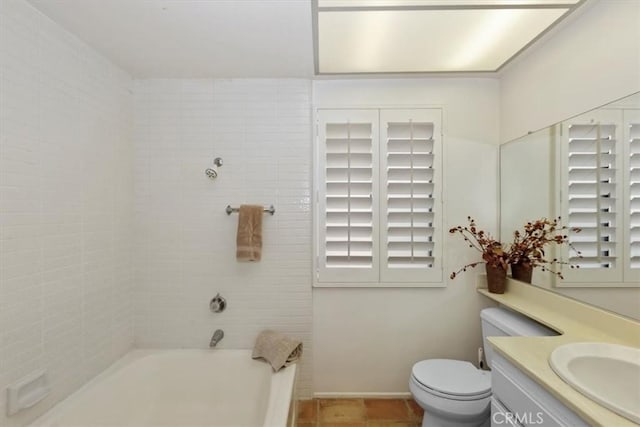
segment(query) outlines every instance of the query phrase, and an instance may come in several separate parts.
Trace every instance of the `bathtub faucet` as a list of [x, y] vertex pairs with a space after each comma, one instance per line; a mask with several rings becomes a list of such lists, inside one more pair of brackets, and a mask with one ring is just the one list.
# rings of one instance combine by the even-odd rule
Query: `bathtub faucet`
[[212, 348], [216, 347], [217, 343], [222, 340], [224, 336], [224, 332], [220, 329], [219, 329], [215, 331], [211, 339], [210, 344], [210, 348]]

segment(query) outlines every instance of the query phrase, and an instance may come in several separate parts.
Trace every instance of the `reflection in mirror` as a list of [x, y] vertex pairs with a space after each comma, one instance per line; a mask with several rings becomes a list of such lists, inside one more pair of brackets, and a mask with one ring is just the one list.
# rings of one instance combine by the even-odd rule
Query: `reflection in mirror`
[[640, 198], [635, 183], [635, 159], [640, 153], [636, 146], [639, 138], [633, 136], [640, 125], [638, 110], [631, 107], [606, 106], [562, 122], [558, 167], [560, 197], [559, 201], [560, 211], [567, 219], [569, 226], [581, 228], [582, 232], [570, 236], [570, 241], [582, 254], [580, 258], [572, 257], [565, 252], [572, 265], [581, 267], [567, 272], [567, 280], [557, 286], [637, 286], [639, 269], [637, 247], [640, 242], [635, 235], [639, 225], [637, 216], [639, 211], [635, 205]]
[[561, 268], [564, 280], [535, 268], [532, 283], [635, 317], [640, 317], [640, 203], [640, 93], [627, 97], [502, 145], [500, 151], [500, 189], [501, 193], [500, 220], [501, 239], [505, 244], [511, 242], [514, 230], [519, 229], [528, 221], [561, 216], [564, 225], [581, 228], [581, 233], [570, 233], [570, 241], [583, 255], [579, 257], [565, 245], [554, 249], [558, 253], [548, 253], [548, 258], [559, 257], [580, 269]]
[[[500, 168], [501, 184], [500, 188], [501, 202], [500, 236], [502, 241], [507, 244], [511, 241], [515, 230], [521, 230], [526, 222], [542, 218], [555, 218], [555, 210], [552, 197], [554, 182], [554, 126], [534, 132], [516, 140], [501, 146], [500, 159]], [[532, 284], [544, 284], [547, 288], [552, 284], [553, 276], [545, 273], [537, 267], [533, 272]]]

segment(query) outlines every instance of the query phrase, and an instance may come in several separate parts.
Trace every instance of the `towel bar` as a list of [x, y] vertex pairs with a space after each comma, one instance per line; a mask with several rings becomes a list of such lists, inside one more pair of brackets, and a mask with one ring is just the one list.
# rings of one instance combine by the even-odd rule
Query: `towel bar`
[[[231, 215], [231, 213], [238, 212], [239, 210], [239, 208], [234, 208], [229, 205], [228, 204], [225, 210], [227, 214], [227, 215]], [[266, 212], [272, 215], [274, 215], [275, 211], [275, 208], [272, 204], [269, 208], [265, 208], [264, 207], [263, 212]]]

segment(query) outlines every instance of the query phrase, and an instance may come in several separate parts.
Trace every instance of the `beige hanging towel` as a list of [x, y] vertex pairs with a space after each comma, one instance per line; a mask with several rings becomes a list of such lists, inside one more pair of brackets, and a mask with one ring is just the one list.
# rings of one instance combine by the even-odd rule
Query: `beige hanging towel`
[[270, 363], [274, 371], [278, 371], [282, 368], [290, 365], [296, 362], [302, 355], [303, 346], [301, 341], [291, 338], [277, 332], [270, 330], [265, 330], [259, 334], [256, 340], [252, 355], [253, 359], [261, 358]]
[[262, 228], [263, 206], [253, 205], [241, 205], [239, 209], [237, 236], [237, 247], [236, 256], [237, 260], [243, 262], [256, 261], [260, 261], [262, 248]]

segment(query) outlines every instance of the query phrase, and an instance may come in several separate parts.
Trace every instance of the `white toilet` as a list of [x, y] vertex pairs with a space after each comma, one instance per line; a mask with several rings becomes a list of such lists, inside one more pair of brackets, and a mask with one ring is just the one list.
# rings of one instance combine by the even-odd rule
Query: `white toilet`
[[[459, 427], [468, 426], [481, 427], [490, 426], [491, 375], [489, 371], [480, 370], [469, 362], [449, 359], [431, 359], [418, 362], [413, 367], [409, 382], [410, 390], [415, 400], [424, 410], [423, 427]], [[484, 346], [487, 363], [491, 365], [493, 350], [485, 339], [490, 336], [544, 336], [552, 334], [550, 330], [530, 319], [509, 310], [498, 308], [488, 308], [481, 311], [481, 320]]]

